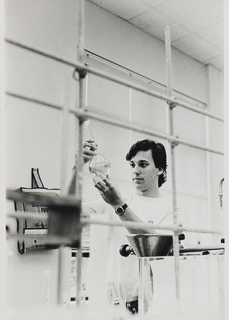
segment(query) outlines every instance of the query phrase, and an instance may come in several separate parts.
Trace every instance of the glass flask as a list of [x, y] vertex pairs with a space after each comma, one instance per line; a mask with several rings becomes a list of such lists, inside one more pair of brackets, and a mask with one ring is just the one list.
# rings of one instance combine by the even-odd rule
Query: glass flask
[[[99, 154], [98, 150], [97, 148], [96, 153], [93, 157], [89, 162], [89, 169], [90, 173], [95, 174], [98, 172], [100, 172], [104, 175], [106, 176], [109, 172], [110, 168], [110, 164], [108, 160], [100, 153]], [[90, 127], [90, 120], [86, 120], [88, 121], [85, 121], [85, 130], [86, 140], [89, 141], [93, 142], [95, 141], [94, 138], [92, 131]]]
[[95, 154], [89, 163], [89, 170], [91, 174], [95, 173], [100, 172], [104, 175], [106, 176], [109, 172], [110, 168], [110, 164], [108, 160], [100, 153]]

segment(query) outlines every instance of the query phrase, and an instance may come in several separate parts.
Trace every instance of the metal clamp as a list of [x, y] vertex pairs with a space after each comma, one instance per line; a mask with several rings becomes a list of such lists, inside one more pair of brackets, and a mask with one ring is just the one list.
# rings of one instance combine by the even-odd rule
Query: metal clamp
[[[176, 107], [178, 105], [176, 104], [178, 103], [174, 102], [167, 101], [168, 106], [169, 104], [170, 109], [172, 109]], [[176, 100], [175, 96], [174, 98], [172, 97], [170, 98]]]
[[174, 141], [173, 138], [179, 139], [179, 137], [177, 136], [172, 136], [170, 142], [172, 147], [175, 147], [179, 145], [179, 142], [178, 141]]
[[[76, 80], [78, 80], [75, 75], [76, 71], [79, 75], [79, 78], [82, 79], [84, 79], [88, 73], [83, 67], [76, 67], [73, 72], [73, 78]], [[87, 68], [87, 64], [85, 64], [86, 66]]]

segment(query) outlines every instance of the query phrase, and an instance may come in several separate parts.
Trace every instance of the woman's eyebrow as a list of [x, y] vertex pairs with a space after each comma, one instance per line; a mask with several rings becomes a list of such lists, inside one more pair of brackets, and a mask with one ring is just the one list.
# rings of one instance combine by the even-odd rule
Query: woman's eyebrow
[[149, 161], [147, 160], [142, 160], [144, 159], [140, 160], [136, 161], [136, 162], [131, 160], [129, 163], [131, 164], [138, 163], [149, 163]]
[[145, 166], [147, 164], [148, 166], [149, 162], [150, 161], [144, 160], [139, 160], [138, 163], [140, 165], [144, 164]]

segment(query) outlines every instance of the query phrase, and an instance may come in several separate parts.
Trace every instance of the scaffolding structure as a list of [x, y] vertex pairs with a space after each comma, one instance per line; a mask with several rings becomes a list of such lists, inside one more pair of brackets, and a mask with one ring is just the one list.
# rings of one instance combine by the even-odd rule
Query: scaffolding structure
[[[69, 113], [74, 114], [78, 122], [78, 141], [79, 155], [75, 162], [78, 169], [78, 174], [76, 178], [76, 195], [69, 195], [64, 192], [64, 181], [66, 181], [66, 173], [64, 169], [64, 157], [62, 160], [61, 181], [61, 193], [60, 197], [54, 199], [44, 196], [40, 198], [36, 195], [18, 194], [16, 191], [7, 190], [7, 198], [14, 201], [18, 200], [31, 202], [38, 201], [42, 202], [47, 205], [77, 208], [81, 208], [82, 192], [83, 146], [83, 124], [88, 119], [94, 119], [112, 125], [142, 133], [149, 134], [155, 137], [166, 139], [170, 144], [172, 176], [173, 214], [174, 226], [162, 226], [153, 224], [149, 225], [144, 223], [128, 222], [104, 222], [83, 218], [79, 219], [81, 224], [96, 224], [111, 225], [119, 227], [139, 227], [143, 226], [155, 229], [165, 229], [173, 231], [173, 240], [176, 290], [176, 298], [180, 299], [179, 266], [179, 249], [178, 236], [182, 231], [189, 232], [216, 234], [222, 234], [216, 231], [199, 228], [185, 228], [177, 225], [177, 200], [176, 181], [175, 150], [177, 145], [181, 144], [208, 152], [223, 155], [222, 151], [211, 148], [184, 140], [174, 136], [173, 116], [173, 111], [175, 107], [179, 106], [213, 119], [223, 122], [223, 118], [217, 115], [201, 109], [173, 97], [172, 66], [170, 28], [166, 25], [165, 32], [165, 44], [166, 60], [167, 82], [167, 94], [162, 94], [135, 84], [130, 84], [130, 82], [91, 67], [85, 65], [83, 60], [84, 54], [84, 0], [79, 0], [78, 20], [79, 30], [78, 56], [77, 61], [73, 61], [54, 55], [50, 53], [10, 39], [4, 39], [7, 43], [24, 49], [54, 60], [72, 67], [79, 74], [79, 108], [75, 109], [71, 108], [68, 104], [67, 93], [67, 80], [63, 79], [63, 97], [62, 105], [51, 104], [44, 101], [25, 96], [20, 95], [13, 92], [7, 92], [5, 94], [21, 99], [59, 110], [62, 112], [63, 123], [62, 130], [62, 147], [66, 150], [62, 154], [67, 153], [68, 137], [68, 117]], [[83, 102], [83, 81], [87, 73], [115, 82], [143, 93], [160, 99], [166, 101], [169, 112], [169, 134], [165, 134], [129, 123], [101, 115], [84, 109]], [[81, 241], [79, 241], [77, 259], [77, 305], [81, 304]], [[59, 237], [57, 233], [56, 237], [47, 235], [47, 241], [63, 245], [71, 243], [67, 234], [63, 237]], [[58, 304], [63, 305], [62, 295], [61, 278], [59, 281]], [[60, 276], [63, 272], [63, 254], [60, 247], [60, 255], [59, 264]], [[19, 213], [10, 216], [19, 216], [26, 217], [26, 213]], [[79, 230], [79, 239], [81, 236], [81, 230]], [[35, 218], [37, 214], [33, 214]]]

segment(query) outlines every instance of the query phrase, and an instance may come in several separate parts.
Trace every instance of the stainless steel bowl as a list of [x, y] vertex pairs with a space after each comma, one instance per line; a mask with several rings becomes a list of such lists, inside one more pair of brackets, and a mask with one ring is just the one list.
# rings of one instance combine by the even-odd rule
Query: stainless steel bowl
[[152, 234], [131, 234], [127, 235], [127, 237], [135, 253], [138, 257], [162, 256], [167, 256], [169, 253], [173, 243], [173, 237], [172, 235]]

